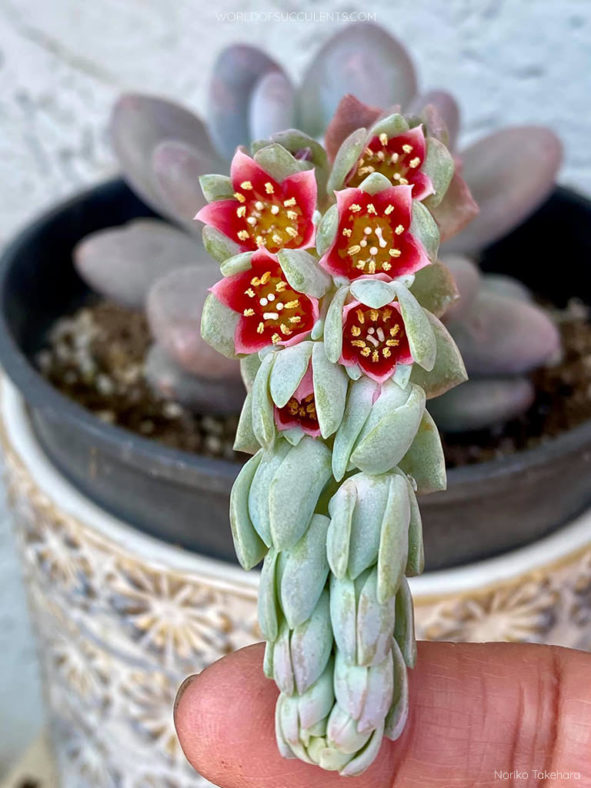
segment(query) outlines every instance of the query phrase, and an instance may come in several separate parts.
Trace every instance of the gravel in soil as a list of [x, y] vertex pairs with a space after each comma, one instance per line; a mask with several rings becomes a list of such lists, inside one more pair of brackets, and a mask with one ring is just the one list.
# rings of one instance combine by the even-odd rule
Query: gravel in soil
[[[212, 457], [240, 460], [243, 456], [234, 452], [232, 446], [239, 415], [219, 416], [194, 414], [175, 402], [164, 400], [153, 393], [143, 378], [143, 362], [152, 340], [143, 314], [120, 307], [108, 301], [97, 301], [58, 321], [50, 332], [47, 345], [38, 355], [37, 362], [42, 373], [57, 389], [105, 421], [158, 441], [167, 446]], [[493, 430], [443, 437], [448, 467], [477, 463], [537, 446], [591, 418], [591, 326], [589, 308], [573, 301], [566, 310], [556, 313], [562, 336], [564, 351], [562, 361], [556, 365], [537, 370], [533, 376], [537, 394], [532, 408], [523, 416]]]

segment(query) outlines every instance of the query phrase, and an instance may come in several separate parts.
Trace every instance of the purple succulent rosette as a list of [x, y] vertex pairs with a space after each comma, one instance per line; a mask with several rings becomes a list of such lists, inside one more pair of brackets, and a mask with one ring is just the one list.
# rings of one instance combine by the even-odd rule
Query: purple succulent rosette
[[[296, 85], [278, 62], [255, 47], [237, 44], [223, 50], [214, 65], [204, 120], [169, 100], [140, 94], [122, 96], [114, 108], [110, 130], [121, 170], [130, 187], [173, 226], [156, 219], [138, 220], [93, 234], [76, 248], [75, 259], [79, 272], [92, 288], [126, 306], [145, 309], [155, 343], [146, 365], [147, 380], [157, 392], [201, 413], [236, 411], [244, 398], [238, 361], [215, 355], [197, 331], [202, 308], [217, 271], [201, 242], [193, 216], [207, 202], [199, 186], [199, 177], [212, 171], [223, 174], [207, 183], [209, 198], [219, 189], [224, 200], [236, 199], [230, 181], [230, 162], [238, 145], [252, 146], [252, 154], [271, 137], [298, 159], [313, 163], [323, 212], [326, 208], [326, 182], [332, 167], [330, 189], [358, 188], [370, 173], [384, 174], [393, 187], [413, 186], [413, 199], [427, 207], [439, 226], [444, 258], [458, 282], [461, 298], [447, 325], [464, 353], [472, 382], [444, 397], [434, 410], [439, 424], [448, 431], [488, 427], [525, 411], [534, 395], [528, 372], [558, 354], [559, 342], [555, 325], [514, 280], [479, 275], [472, 262], [482, 248], [506, 234], [540, 205], [552, 189], [561, 158], [561, 145], [551, 129], [534, 126], [504, 128], [467, 147], [456, 149], [461, 117], [454, 97], [442, 90], [420, 92], [413, 62], [403, 43], [372, 22], [347, 25], [321, 47]], [[227, 238], [212, 226], [205, 240], [207, 249], [217, 260], [253, 247], [248, 227], [240, 227], [242, 238]], [[447, 177], [446, 171], [436, 163], [443, 148], [453, 151], [453, 177], [445, 193], [432, 178]], [[499, 343], [495, 325], [504, 325], [505, 346]], [[219, 396], [221, 380], [225, 382], [224, 397]], [[325, 150], [316, 140], [324, 135]], [[331, 252], [324, 262], [336, 260]]]
[[412, 601], [407, 578], [423, 571], [422, 527], [417, 495], [446, 488], [445, 464], [439, 436], [425, 403], [467, 379], [461, 354], [439, 318], [458, 298], [453, 278], [438, 260], [439, 229], [428, 207], [442, 202], [454, 176], [454, 159], [432, 135], [428, 120], [393, 114], [384, 119], [376, 135], [360, 128], [344, 141], [330, 169], [324, 167], [326, 157], [316, 148], [314, 157], [296, 155], [303, 139], [300, 132], [285, 132], [278, 141], [257, 142], [250, 157], [240, 148], [233, 159], [231, 179], [207, 174], [200, 179], [209, 205], [199, 211], [206, 246], [220, 264], [222, 278], [212, 287], [203, 307], [202, 338], [226, 357], [239, 359], [247, 392], [234, 448], [252, 455], [241, 470], [231, 493], [230, 518], [236, 553], [243, 568], [250, 569], [262, 561], [258, 609], [260, 628], [266, 642], [264, 670], [280, 689], [276, 710], [277, 743], [281, 753], [345, 775], [359, 775], [374, 761], [384, 736], [395, 739], [402, 733], [408, 713], [407, 671], [416, 659]]

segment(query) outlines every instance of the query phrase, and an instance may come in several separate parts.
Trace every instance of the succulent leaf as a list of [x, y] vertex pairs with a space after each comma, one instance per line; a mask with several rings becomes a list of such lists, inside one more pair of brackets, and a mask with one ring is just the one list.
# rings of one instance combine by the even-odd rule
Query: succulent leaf
[[230, 500], [230, 520], [236, 553], [241, 566], [247, 570], [258, 564], [267, 552], [267, 547], [257, 534], [250, 517], [248, 505], [248, 497], [251, 483], [262, 457], [262, 453], [257, 453], [243, 466], [232, 489]]
[[[425, 410], [414, 439], [409, 449], [399, 464], [399, 468], [413, 480], [419, 494], [425, 494], [445, 490], [447, 485], [446, 478], [445, 459], [438, 430], [436, 425], [430, 413]], [[456, 390], [464, 390], [465, 384]]]
[[316, 513], [312, 518], [309, 527], [298, 543], [291, 550], [286, 551], [279, 589], [281, 607], [291, 629], [303, 623], [312, 615], [326, 582], [329, 567], [325, 549], [328, 528], [330, 522], [329, 518]]
[[340, 101], [332, 118], [326, 129], [324, 141], [329, 160], [334, 161], [345, 139], [358, 130], [372, 126], [382, 113], [382, 110], [376, 107], [370, 107], [351, 94], [346, 94]]
[[290, 128], [293, 124], [295, 105], [295, 94], [293, 86], [286, 74], [280, 71], [270, 71], [260, 78], [253, 88], [249, 104], [249, 138], [254, 140], [271, 137], [274, 133]]
[[313, 349], [313, 343], [305, 341], [286, 349], [277, 355], [270, 377], [270, 391], [273, 401], [277, 407], [284, 408], [297, 389], [308, 369]]
[[254, 433], [252, 419], [252, 397], [251, 392], [248, 392], [244, 401], [236, 431], [235, 439], [233, 447], [235, 451], [253, 455], [259, 450], [260, 445]]
[[280, 611], [277, 598], [278, 575], [278, 562], [279, 554], [275, 549], [271, 549], [265, 557], [260, 577], [258, 601], [258, 620], [262, 635], [267, 641], [274, 641], [278, 636], [280, 617]]
[[[269, 107], [269, 83], [260, 82], [270, 74], [280, 74], [287, 82], [287, 78], [279, 65], [260, 50], [251, 46], [239, 44], [230, 46], [221, 52], [215, 64], [209, 90], [207, 115], [212, 139], [221, 156], [228, 159], [232, 157], [236, 148], [241, 145], [248, 145], [251, 139], [251, 127], [250, 106], [253, 99], [260, 103], [264, 100]], [[257, 129], [252, 129], [256, 137], [260, 136]]]
[[268, 353], [262, 361], [254, 381], [251, 394], [252, 424], [254, 434], [262, 447], [270, 449], [275, 438], [275, 424], [273, 406], [270, 394], [270, 377], [276, 356], [274, 353]]
[[412, 357], [416, 363], [428, 372], [433, 369], [436, 358], [436, 339], [427, 314], [416, 299], [406, 287], [399, 282], [395, 282], [394, 286], [400, 306]]
[[[146, 312], [152, 334], [173, 360], [188, 373], [218, 380], [237, 379], [240, 375], [239, 365], [232, 358], [234, 354], [234, 343], [227, 326], [215, 321], [226, 321], [226, 309], [212, 303], [213, 297], [207, 294], [216, 277], [215, 266], [206, 267], [196, 266], [178, 269], [159, 279], [151, 289], [147, 299]], [[199, 328], [206, 301], [210, 299], [210, 317], [206, 321], [213, 320], [215, 324], [207, 327], [207, 338], [212, 337], [217, 344], [223, 344], [227, 358], [220, 357], [218, 350], [210, 346], [209, 339], [202, 338]]]
[[323, 297], [331, 285], [331, 279], [318, 265], [317, 259], [311, 254], [304, 250], [282, 250], [278, 255], [279, 262], [289, 284], [297, 291], [318, 298]]
[[317, 54], [304, 74], [299, 94], [299, 111], [304, 130], [317, 137], [323, 133], [343, 96], [350, 94], [363, 97], [369, 104], [382, 107], [396, 103], [407, 104], [416, 92], [416, 79], [412, 62], [402, 44], [377, 25], [370, 23], [356, 23], [348, 26], [331, 38]]
[[136, 219], [121, 227], [110, 228], [97, 231], [85, 237], [74, 249], [74, 262], [79, 274], [92, 288], [106, 297], [128, 307], [142, 309], [149, 291], [153, 284], [170, 272], [182, 268], [194, 267], [202, 270], [202, 277], [210, 276], [210, 285], [215, 279], [215, 268], [204, 253], [200, 243], [173, 227], [155, 219]]
[[453, 275], [448, 266], [440, 261], [436, 261], [417, 272], [410, 290], [414, 296], [424, 308], [436, 316], [441, 317], [459, 300], [460, 294]]
[[505, 422], [520, 415], [528, 410], [534, 400], [535, 392], [532, 382], [526, 377], [502, 377], [471, 380], [434, 401], [429, 406], [433, 416], [442, 430], [452, 433], [488, 428]]
[[238, 316], [218, 300], [211, 292], [206, 298], [203, 307], [201, 318], [201, 335], [205, 342], [228, 359], [236, 359], [234, 339], [235, 332], [238, 324]]
[[433, 369], [428, 372], [417, 365], [413, 366], [410, 378], [413, 383], [420, 386], [425, 392], [427, 399], [440, 396], [452, 388], [465, 382], [468, 378], [464, 363], [461, 354], [450, 333], [438, 319], [430, 313], [426, 313], [432, 327], [436, 342], [436, 359]]
[[[451, 150], [455, 149], [460, 127], [460, 112], [459, 107], [454, 97], [446, 91], [440, 90], [433, 90], [415, 97], [407, 108], [408, 112], [425, 117], [429, 135], [440, 140]], [[436, 112], [431, 112], [431, 108]]]
[[475, 252], [501, 237], [519, 224], [537, 208], [549, 194], [553, 187], [562, 156], [562, 148], [559, 140], [551, 130], [541, 127], [526, 126], [505, 128], [481, 139], [462, 152], [463, 174], [480, 208], [480, 213], [461, 234], [448, 243], [449, 250], [461, 252]]
[[348, 378], [342, 366], [332, 363], [327, 357], [323, 343], [314, 343], [312, 362], [315, 403], [320, 430], [322, 437], [326, 439], [335, 433], [342, 421], [346, 401], [348, 386]]

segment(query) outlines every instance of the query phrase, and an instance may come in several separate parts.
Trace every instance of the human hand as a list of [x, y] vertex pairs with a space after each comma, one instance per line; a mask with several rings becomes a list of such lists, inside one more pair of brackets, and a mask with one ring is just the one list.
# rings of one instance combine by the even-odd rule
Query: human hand
[[508, 644], [459, 644], [419, 642], [417, 668], [410, 672], [410, 716], [403, 735], [396, 743], [385, 740], [378, 758], [360, 778], [343, 778], [297, 760], [283, 760], [275, 744], [274, 713], [277, 690], [273, 682], [265, 678], [262, 670], [263, 644], [252, 646], [225, 657], [182, 685], [175, 707], [175, 722], [181, 745], [189, 761], [198, 771], [221, 788], [330, 788], [343, 785], [367, 788], [467, 788], [501, 785], [591, 786], [591, 654], [548, 646]]

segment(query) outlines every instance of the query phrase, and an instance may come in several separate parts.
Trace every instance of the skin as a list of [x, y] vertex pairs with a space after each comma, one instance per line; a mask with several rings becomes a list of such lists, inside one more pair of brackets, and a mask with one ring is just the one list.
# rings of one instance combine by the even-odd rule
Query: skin
[[[385, 740], [374, 764], [359, 778], [343, 778], [295, 760], [284, 760], [277, 752], [274, 734], [274, 709], [277, 693], [274, 683], [264, 677], [262, 670], [263, 647], [260, 643], [225, 657], [198, 675], [183, 682], [175, 707], [175, 722], [180, 742], [189, 761], [204, 776], [222, 788], [331, 788], [342, 785], [359, 788], [482, 788], [486, 786], [591, 786], [591, 654], [556, 647], [514, 644], [461, 644], [420, 642], [417, 667], [410, 674], [411, 711], [405, 731], [397, 742]], [[581, 778], [535, 777], [533, 770], [578, 773]], [[495, 770], [521, 772], [508, 779], [495, 778]]]

